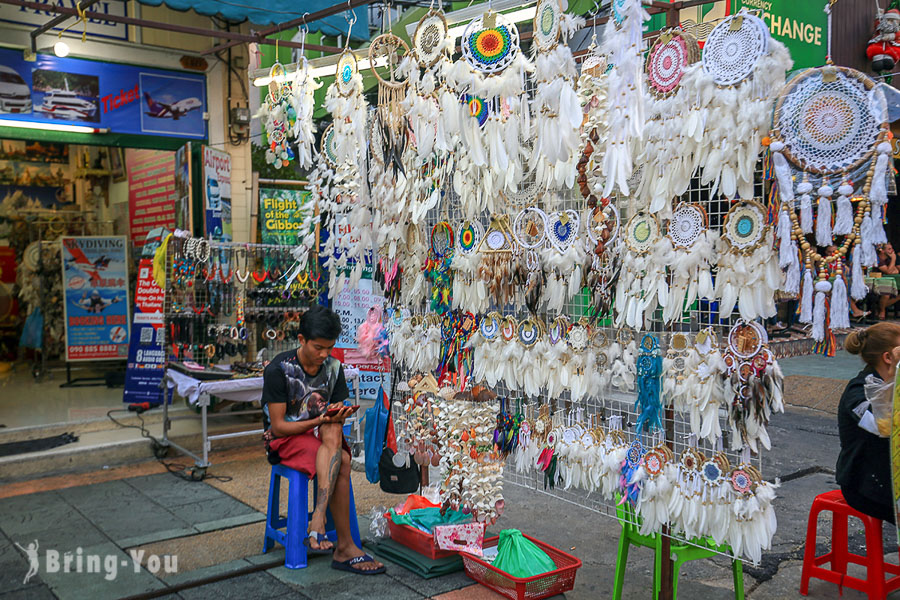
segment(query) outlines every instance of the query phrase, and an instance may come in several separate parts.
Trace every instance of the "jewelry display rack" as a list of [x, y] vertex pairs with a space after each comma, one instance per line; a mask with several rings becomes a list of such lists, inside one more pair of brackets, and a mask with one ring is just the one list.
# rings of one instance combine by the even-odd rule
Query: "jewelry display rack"
[[[196, 379], [207, 381], [198, 384], [196, 399], [202, 433], [202, 447], [198, 454], [172, 441], [168, 436], [172, 420], [198, 418], [194, 416], [169, 417], [168, 408], [172, 392], [165, 379], [164, 424], [161, 446], [153, 449], [158, 456], [164, 456], [171, 445], [196, 461], [191, 473], [194, 478], [202, 478], [210, 465], [209, 456], [212, 441], [236, 437], [262, 434], [262, 429], [208, 435], [208, 418], [261, 414], [260, 409], [213, 413], [209, 411], [218, 387], [239, 387], [238, 402], [258, 401], [262, 392], [262, 361], [272, 359], [277, 353], [296, 348], [300, 315], [318, 298], [321, 274], [314, 255], [310, 254], [307, 264], [299, 264], [292, 254], [293, 247], [267, 244], [223, 243], [175, 235], [167, 246], [166, 295], [164, 314], [164, 342], [167, 376], [173, 364], [190, 361], [203, 369], [196, 371]], [[239, 378], [230, 378], [223, 367], [239, 374]], [[182, 368], [181, 373], [191, 376], [191, 370]], [[290, 275], [294, 275], [289, 287], [285, 290]], [[221, 391], [222, 397], [229, 400], [227, 391]]]

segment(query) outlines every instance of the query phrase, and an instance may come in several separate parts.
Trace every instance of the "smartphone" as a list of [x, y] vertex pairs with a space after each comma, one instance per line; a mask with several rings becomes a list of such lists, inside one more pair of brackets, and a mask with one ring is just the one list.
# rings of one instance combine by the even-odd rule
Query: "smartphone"
[[360, 407], [358, 404], [353, 406], [344, 406], [336, 408], [330, 409], [324, 414], [328, 417], [332, 417], [337, 415], [342, 409], [347, 408], [351, 408], [351, 414], [355, 413]]

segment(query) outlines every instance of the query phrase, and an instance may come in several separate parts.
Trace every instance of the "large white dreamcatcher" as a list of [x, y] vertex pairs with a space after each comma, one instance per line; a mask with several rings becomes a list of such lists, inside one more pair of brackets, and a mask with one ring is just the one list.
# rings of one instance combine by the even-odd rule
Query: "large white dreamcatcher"
[[783, 44], [771, 38], [764, 21], [743, 9], [719, 23], [708, 36], [703, 49], [701, 69], [692, 69], [686, 72], [681, 84], [689, 89], [692, 98], [699, 99], [697, 109], [705, 127], [702, 140], [695, 148], [698, 153], [697, 162], [702, 170], [701, 184], [713, 186], [712, 192], [719, 191], [728, 198], [752, 199], [754, 195], [754, 173], [764, 134], [768, 127], [771, 107], [775, 96], [784, 84], [784, 75], [792, 65], [789, 53]]
[[685, 193], [696, 166], [694, 162], [696, 147], [702, 139], [703, 125], [700, 114], [693, 105], [695, 101], [690, 89], [682, 85], [684, 74], [690, 69], [699, 69], [700, 48], [695, 38], [684, 31], [670, 30], [663, 33], [649, 51], [645, 62], [647, 122], [644, 131], [645, 137], [639, 161], [644, 166], [638, 195], [644, 205], [649, 205], [650, 212], [667, 218], [671, 211], [671, 200]]
[[616, 186], [625, 195], [629, 195], [628, 179], [633, 175], [637, 146], [642, 141], [645, 118], [642, 69], [642, 36], [643, 22], [649, 19], [649, 14], [643, 9], [641, 0], [613, 0], [613, 16], [606, 25], [601, 52], [607, 56], [612, 67], [607, 77], [609, 117], [608, 137], [602, 164], [602, 171], [606, 181], [601, 195], [609, 197]]
[[665, 306], [668, 296], [668, 288], [665, 276], [665, 265], [659, 258], [669, 243], [662, 236], [659, 223], [655, 216], [645, 212], [638, 212], [628, 221], [624, 231], [624, 244], [626, 249], [616, 289], [615, 307], [617, 314], [615, 322], [617, 328], [624, 324], [637, 331], [643, 330], [645, 321], [650, 319], [658, 306]]
[[[514, 191], [523, 174], [523, 158], [522, 141], [530, 137], [530, 118], [524, 86], [526, 73], [532, 71], [533, 67], [519, 47], [519, 34], [515, 24], [502, 15], [489, 10], [483, 15], [474, 19], [465, 28], [461, 41], [462, 55], [448, 71], [448, 81], [459, 95], [458, 114], [458, 132], [462, 146], [456, 174], [459, 180], [456, 191], [461, 195], [463, 204], [473, 203], [479, 211], [502, 190]], [[466, 198], [477, 193], [476, 201]]]
[[773, 247], [774, 235], [766, 221], [766, 209], [758, 202], [750, 200], [735, 203], [725, 217], [718, 246], [718, 273], [716, 278], [714, 294], [719, 300], [719, 319], [729, 319], [736, 304], [742, 318], [749, 321], [758, 318], [768, 318], [776, 314], [774, 294], [782, 286], [782, 273], [778, 266], [778, 260]]
[[484, 229], [480, 221], [476, 219], [466, 219], [459, 227], [456, 233], [456, 248], [450, 268], [454, 271], [452, 307], [477, 314], [485, 313], [489, 307], [489, 301], [486, 283], [478, 274], [480, 259], [477, 250], [484, 236]]
[[548, 218], [544, 211], [534, 206], [528, 206], [519, 211], [513, 223], [512, 233], [520, 250], [519, 264], [517, 270], [519, 280], [524, 283], [524, 293], [526, 306], [532, 314], [537, 313], [543, 300], [545, 281], [544, 268], [541, 260], [540, 249], [547, 245], [548, 229]]
[[584, 25], [584, 18], [563, 13], [560, 0], [539, 0], [536, 9], [533, 40], [535, 95], [531, 105], [532, 114], [534, 145], [529, 161], [529, 169], [535, 171], [535, 183], [542, 189], [570, 188], [574, 185], [575, 173], [574, 165], [579, 149], [579, 131], [582, 121], [581, 106], [575, 90], [576, 73], [574, 59], [566, 41]]
[[542, 258], [548, 282], [544, 287], [544, 296], [548, 311], [561, 312], [567, 302], [582, 289], [582, 265], [586, 254], [583, 244], [578, 243], [580, 228], [580, 216], [578, 212], [570, 209], [547, 214], [547, 233], [548, 243], [545, 247]]
[[711, 300], [715, 298], [711, 270], [716, 258], [715, 251], [719, 236], [708, 227], [706, 211], [698, 204], [682, 202], [673, 211], [667, 227], [667, 232], [663, 239], [664, 245], [659, 258], [668, 266], [670, 277], [667, 300], [663, 312], [663, 322], [668, 323], [682, 318], [684, 310], [689, 309], [698, 298]]
[[287, 76], [284, 67], [280, 62], [276, 62], [270, 69], [269, 74], [270, 81], [265, 99], [255, 117], [259, 118], [265, 130], [267, 147], [265, 153], [265, 161], [276, 169], [285, 167], [296, 158], [290, 144], [290, 138], [293, 132], [293, 120], [296, 116], [291, 101], [292, 95], [291, 82], [287, 80]]
[[[892, 150], [889, 142], [886, 101], [882, 92], [866, 75], [852, 69], [829, 65], [800, 73], [789, 82], [775, 106], [771, 146], [781, 202], [779, 217], [780, 264], [788, 270], [786, 290], [796, 294], [800, 285], [798, 245], [804, 259], [800, 322], [812, 323], [812, 337], [821, 342], [826, 336], [826, 296], [830, 295], [830, 328], [849, 327], [849, 312], [844, 260], [852, 255], [850, 274], [850, 296], [860, 300], [867, 294], [862, 268], [878, 264], [874, 244], [887, 242], [882, 223], [887, 196], [886, 176]], [[837, 249], [827, 256], [820, 255], [816, 248], [834, 246], [836, 236], [844, 236]], [[814, 231], [811, 191], [818, 194]], [[860, 197], [854, 212], [850, 196]], [[814, 233], [815, 243], [811, 243], [805, 236]], [[833, 286], [829, 281], [832, 268], [835, 275]], [[838, 197], [834, 207], [832, 198], [836, 190]]]

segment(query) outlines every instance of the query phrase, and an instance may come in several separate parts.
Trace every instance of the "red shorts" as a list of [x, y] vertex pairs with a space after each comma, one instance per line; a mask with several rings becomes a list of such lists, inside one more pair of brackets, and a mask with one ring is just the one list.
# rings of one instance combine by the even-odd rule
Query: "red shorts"
[[[268, 444], [271, 449], [277, 451], [281, 459], [281, 464], [285, 466], [304, 473], [311, 478], [316, 475], [316, 456], [322, 443], [317, 435], [317, 430], [311, 430], [306, 433], [277, 438]], [[350, 447], [342, 435], [342, 446], [344, 451], [350, 454]]]

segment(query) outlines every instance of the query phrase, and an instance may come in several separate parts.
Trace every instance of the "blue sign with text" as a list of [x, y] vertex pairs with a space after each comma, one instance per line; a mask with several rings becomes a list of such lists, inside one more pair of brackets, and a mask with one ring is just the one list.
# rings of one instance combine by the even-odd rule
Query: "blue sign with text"
[[0, 49], [0, 119], [71, 124], [107, 129], [116, 133], [153, 135], [201, 139], [206, 138], [206, 123], [203, 116], [206, 110], [205, 75], [194, 74], [39, 54], [35, 62], [25, 62], [20, 51]]

